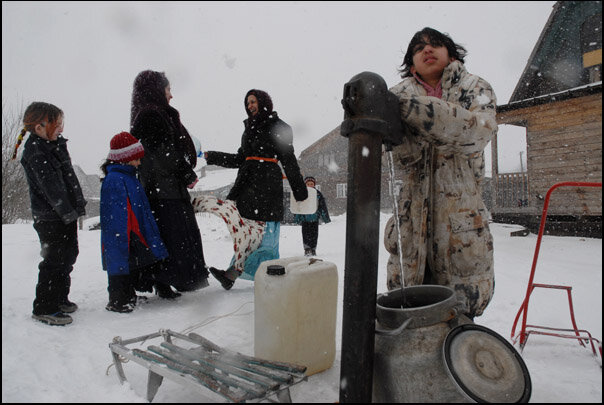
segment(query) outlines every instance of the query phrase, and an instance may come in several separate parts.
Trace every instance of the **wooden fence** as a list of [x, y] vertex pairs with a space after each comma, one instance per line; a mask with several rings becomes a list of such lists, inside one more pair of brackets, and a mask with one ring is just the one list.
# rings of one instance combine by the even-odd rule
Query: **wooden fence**
[[495, 198], [494, 205], [494, 210], [499, 211], [500, 209], [516, 211], [522, 211], [529, 207], [529, 194], [530, 192], [527, 172], [521, 173], [513, 173], [497, 174], [495, 181], [494, 194]]

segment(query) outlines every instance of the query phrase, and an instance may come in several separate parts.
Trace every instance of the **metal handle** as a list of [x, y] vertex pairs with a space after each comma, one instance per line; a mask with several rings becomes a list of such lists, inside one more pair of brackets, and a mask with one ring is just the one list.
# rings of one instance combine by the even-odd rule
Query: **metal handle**
[[376, 319], [375, 333], [379, 335], [391, 336], [395, 336], [401, 334], [403, 331], [413, 319], [414, 318], [407, 318], [402, 324], [402, 325], [395, 329], [382, 329], [377, 326], [378, 324]]

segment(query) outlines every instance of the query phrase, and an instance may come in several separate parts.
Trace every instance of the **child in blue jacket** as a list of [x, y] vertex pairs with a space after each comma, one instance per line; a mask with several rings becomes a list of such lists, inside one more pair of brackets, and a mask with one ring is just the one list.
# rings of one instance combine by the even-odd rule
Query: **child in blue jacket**
[[108, 274], [108, 282], [109, 302], [105, 308], [110, 311], [124, 313], [133, 311], [137, 298], [135, 290], [139, 284], [140, 279], [151, 279], [158, 266], [168, 255], [167, 249], [161, 239], [157, 225], [144, 190], [136, 175], [136, 171], [144, 154], [144, 149], [141, 143], [128, 132], [122, 132], [111, 138], [110, 151], [106, 161], [101, 168], [105, 175], [101, 190], [100, 214], [101, 220], [101, 243], [103, 268]]

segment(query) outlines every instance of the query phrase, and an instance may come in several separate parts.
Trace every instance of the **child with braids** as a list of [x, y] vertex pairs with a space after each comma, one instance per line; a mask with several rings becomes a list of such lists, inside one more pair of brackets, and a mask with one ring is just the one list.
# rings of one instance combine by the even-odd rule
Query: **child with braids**
[[24, 168], [29, 187], [34, 228], [39, 236], [42, 260], [39, 265], [39, 273], [35, 299], [33, 303], [33, 318], [49, 325], [65, 325], [72, 322], [71, 313], [77, 310], [77, 305], [68, 300], [71, 282], [70, 274], [79, 252], [77, 234], [77, 219], [85, 214], [86, 201], [83, 196], [81, 187], [73, 169], [70, 156], [67, 150], [67, 141], [62, 135], [64, 114], [62, 110], [51, 104], [43, 102], [32, 102], [25, 111], [23, 120], [24, 126], [14, 150], [13, 159], [17, 157], [17, 151], [26, 133], [31, 133], [24, 146], [21, 163]]

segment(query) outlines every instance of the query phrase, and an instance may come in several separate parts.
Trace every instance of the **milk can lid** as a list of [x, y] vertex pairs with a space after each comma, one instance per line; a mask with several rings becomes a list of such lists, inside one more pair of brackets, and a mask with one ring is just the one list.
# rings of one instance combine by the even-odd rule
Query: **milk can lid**
[[285, 273], [285, 269], [283, 266], [279, 265], [270, 265], [268, 266], [267, 267], [267, 274], [270, 275], [284, 275]]
[[492, 330], [476, 324], [463, 324], [452, 329], [446, 337], [443, 348], [444, 354], [445, 368], [460, 391], [476, 402], [490, 402], [501, 403], [528, 402], [531, 394], [531, 382], [527, 367], [520, 355], [509, 342]]

